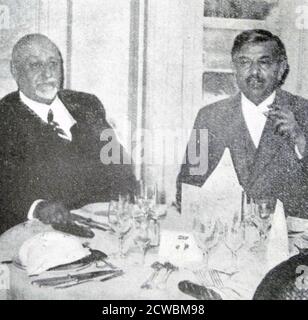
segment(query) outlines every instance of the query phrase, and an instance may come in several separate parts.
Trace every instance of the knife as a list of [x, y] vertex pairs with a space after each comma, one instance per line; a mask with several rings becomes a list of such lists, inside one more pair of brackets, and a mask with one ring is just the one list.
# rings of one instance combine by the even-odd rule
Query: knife
[[[68, 288], [85, 283], [90, 282], [96, 279], [91, 278], [93, 279], [82, 280], [84, 281], [79, 281], [74, 283], [62, 285], [57, 287], [54, 288], [56, 289], [63, 289]], [[111, 275], [100, 280], [99, 281], [103, 282], [114, 278], [117, 277], [121, 276], [125, 273], [122, 270], [118, 270]]]
[[71, 213], [71, 218], [72, 216], [73, 220], [85, 225], [91, 228], [95, 228], [104, 231], [110, 230], [110, 226], [107, 224], [102, 223], [95, 221], [94, 220], [90, 218], [86, 218], [76, 214]]
[[78, 283], [79, 281], [83, 281], [110, 274], [115, 274], [113, 273], [120, 271], [118, 270], [105, 270], [101, 271], [97, 271], [78, 274], [72, 275], [68, 274], [67, 276], [56, 277], [50, 278], [37, 279], [32, 281], [31, 284], [37, 285], [41, 287], [42, 286], [54, 286], [64, 284], [70, 282], [74, 282]]

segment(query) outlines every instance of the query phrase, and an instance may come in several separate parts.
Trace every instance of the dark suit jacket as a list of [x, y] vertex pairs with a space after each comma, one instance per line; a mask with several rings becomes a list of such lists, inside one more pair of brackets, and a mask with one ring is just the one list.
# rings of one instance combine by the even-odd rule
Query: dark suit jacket
[[[41, 199], [63, 202], [69, 209], [76, 208], [91, 202], [106, 201], [117, 198], [120, 193], [125, 194], [134, 193], [136, 186], [132, 165], [110, 164], [105, 166], [100, 159], [100, 151], [108, 142], [100, 141], [100, 135], [104, 129], [110, 129], [110, 125], [106, 121], [104, 108], [96, 96], [84, 93], [64, 90], [58, 93], [60, 99], [77, 122], [72, 128], [72, 141], [70, 142], [61, 138], [20, 100], [18, 92], [14, 92], [4, 97], [0, 102], [0, 135], [1, 139], [0, 150], [1, 183], [0, 216], [0, 233], [25, 220], [29, 209], [34, 200]], [[113, 140], [116, 146], [120, 147], [118, 142]]]
[[[283, 202], [286, 213], [290, 215], [308, 218], [308, 151], [301, 161], [297, 158], [294, 147], [287, 138], [281, 136], [275, 132], [272, 120], [268, 119], [264, 128], [258, 149], [256, 150], [251, 138], [242, 113], [240, 94], [205, 107], [199, 111], [194, 125], [194, 129], [208, 129], [208, 169], [204, 174], [196, 175], [190, 175], [190, 169], [197, 166], [189, 164], [186, 151], [186, 164], [183, 164], [177, 179], [177, 201], [181, 202], [181, 183], [187, 183], [201, 187], [216, 167], [223, 154], [225, 148], [229, 148], [234, 166], [240, 183], [249, 196], [256, 198], [275, 197]], [[274, 104], [289, 108], [294, 113], [295, 117], [306, 136], [308, 143], [308, 101], [282, 90], [278, 90]], [[200, 138], [197, 142], [198, 149], [200, 145]]]

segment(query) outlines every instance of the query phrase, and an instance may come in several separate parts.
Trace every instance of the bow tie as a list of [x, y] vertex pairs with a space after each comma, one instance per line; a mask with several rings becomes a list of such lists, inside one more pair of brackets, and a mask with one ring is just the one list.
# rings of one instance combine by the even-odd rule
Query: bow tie
[[62, 135], [63, 136], [67, 137], [67, 136], [63, 129], [60, 128], [58, 123], [54, 121], [54, 115], [52, 110], [50, 109], [48, 112], [47, 119], [48, 123], [56, 133], [60, 136]]

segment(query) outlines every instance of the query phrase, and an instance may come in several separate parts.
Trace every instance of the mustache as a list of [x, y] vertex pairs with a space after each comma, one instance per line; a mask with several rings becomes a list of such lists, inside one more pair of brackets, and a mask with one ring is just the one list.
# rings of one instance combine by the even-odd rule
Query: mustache
[[43, 86], [45, 85], [56, 86], [58, 82], [57, 80], [47, 80], [49, 81], [45, 81], [37, 83], [37, 86]]
[[265, 81], [265, 79], [257, 75], [249, 75], [251, 76], [247, 77], [246, 82], [250, 83], [251, 82], [255, 81], [257, 82], [264, 83]]

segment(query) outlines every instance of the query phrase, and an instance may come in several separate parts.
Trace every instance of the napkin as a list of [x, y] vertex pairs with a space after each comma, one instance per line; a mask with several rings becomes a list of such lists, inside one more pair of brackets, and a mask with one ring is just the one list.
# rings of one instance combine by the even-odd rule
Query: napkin
[[24, 266], [29, 275], [37, 275], [53, 267], [73, 262], [90, 255], [90, 250], [84, 247], [78, 238], [59, 232], [53, 231], [51, 232], [45, 232], [39, 233], [24, 242], [20, 248], [18, 258], [22, 266]]
[[267, 267], [268, 271], [280, 263], [288, 259], [289, 257], [288, 233], [286, 220], [284, 212], [283, 205], [281, 201], [277, 200], [275, 211], [272, 218], [272, 226], [268, 237], [268, 241], [266, 255]]
[[195, 187], [183, 184], [183, 188], [182, 215], [188, 220], [186, 225], [191, 226], [191, 222], [194, 214], [211, 215], [215, 215], [226, 222], [232, 222], [233, 217], [235, 214], [240, 215], [242, 188], [239, 183], [233, 164], [229, 148], [226, 148], [222, 157], [216, 168], [206, 181], [202, 188]]

